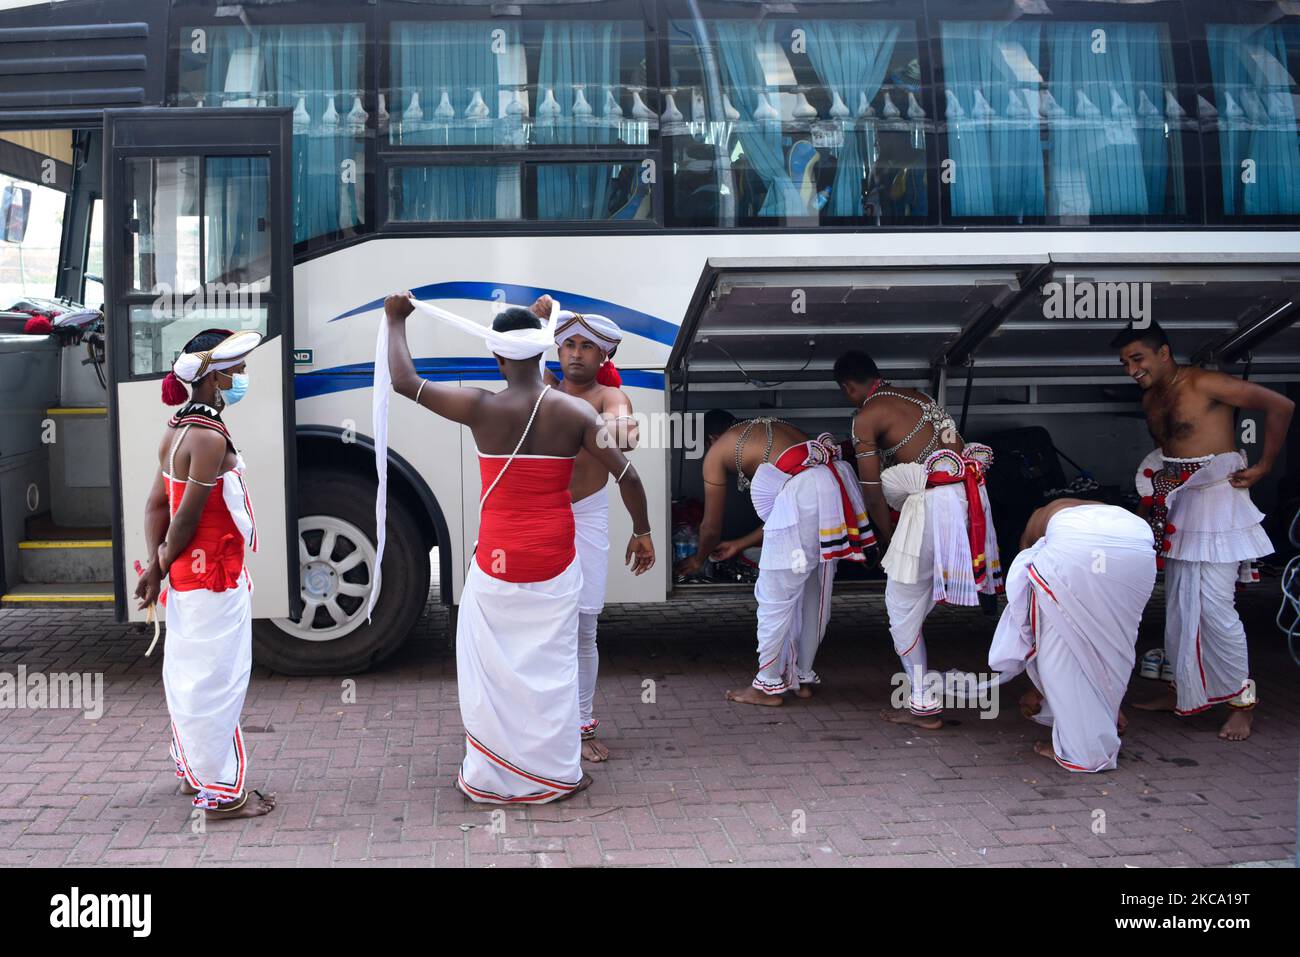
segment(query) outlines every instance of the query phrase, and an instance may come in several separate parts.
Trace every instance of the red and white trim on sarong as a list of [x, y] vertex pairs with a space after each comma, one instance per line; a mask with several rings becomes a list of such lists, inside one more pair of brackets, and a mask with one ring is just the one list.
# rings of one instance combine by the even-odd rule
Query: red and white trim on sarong
[[1025, 670], [1044, 699], [1035, 721], [1052, 729], [1052, 752], [1059, 765], [1074, 772], [1091, 773], [1115, 768], [1121, 744], [1116, 727], [1119, 708], [1133, 668], [1138, 627], [1156, 579], [1151, 531], [1141, 519], [1123, 509], [1098, 503], [1064, 508], [1051, 517], [1045, 537], [1019, 553], [1007, 574], [1007, 603], [990, 647], [989, 664], [1002, 684]]
[[239, 801], [244, 793], [247, 756], [241, 728], [236, 726], [231, 746], [235, 761], [235, 772], [231, 781], [203, 781], [194, 772], [187, 761], [174, 723], [171, 724], [172, 734], [169, 752], [176, 765], [176, 775], [186, 781], [189, 786], [198, 790], [192, 801], [194, 807], [204, 809], [216, 809]]
[[486, 746], [471, 733], [466, 731], [466, 748], [471, 749], [481, 754], [494, 764], [520, 779], [522, 788], [541, 788], [535, 792], [509, 796], [470, 786], [464, 779], [463, 772], [458, 775], [458, 785], [469, 797], [480, 798], [487, 796], [507, 803], [522, 802], [543, 802], [573, 791], [581, 781], [560, 781], [520, 768]]

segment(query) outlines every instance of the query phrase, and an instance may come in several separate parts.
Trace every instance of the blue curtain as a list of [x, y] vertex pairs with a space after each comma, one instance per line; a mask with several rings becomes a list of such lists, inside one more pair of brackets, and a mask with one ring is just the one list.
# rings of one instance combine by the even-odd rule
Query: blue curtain
[[1038, 97], [1038, 85], [1025, 83], [1025, 76], [1017, 76], [1008, 57], [1018, 58], [1021, 50], [1030, 64], [1037, 65], [1040, 58], [1040, 29], [1039, 25], [944, 21], [941, 30], [949, 156], [955, 163], [955, 178], [950, 185], [951, 211], [954, 216], [1042, 217], [1046, 205], [1040, 128], [1024, 96]]
[[808, 216], [809, 210], [787, 170], [780, 122], [754, 119], [762, 94], [768, 94], [768, 103], [780, 109], [777, 87], [768, 85], [759, 58], [760, 44], [774, 44], [776, 24], [771, 21], [761, 24], [743, 21], [717, 21], [712, 24], [725, 94], [741, 116], [736, 128], [736, 136], [752, 172], [763, 184], [765, 195], [757, 216], [778, 218]]
[[[901, 23], [889, 21], [864, 22], [814, 20], [802, 24], [807, 36], [807, 53], [823, 86], [838, 93], [845, 104], [853, 112], [862, 94], [870, 101], [875, 98], [882, 83], [902, 27]], [[859, 217], [863, 215], [862, 201], [863, 183], [869, 171], [865, 160], [862, 136], [850, 118], [841, 122], [844, 141], [838, 155], [830, 199], [823, 211], [828, 215], [840, 217]]]
[[[391, 136], [405, 144], [444, 145], [499, 145], [503, 131], [497, 120], [500, 111], [499, 56], [492, 49], [492, 31], [505, 30], [507, 44], [518, 44], [517, 24], [487, 22], [394, 23], [392, 32], [393, 94], [389, 107]], [[518, 218], [521, 214], [518, 168], [487, 165], [411, 167], [394, 172], [389, 214], [395, 219], [430, 221], [456, 221]], [[488, 110], [487, 120], [475, 120], [465, 116], [477, 93]], [[437, 114], [444, 96], [454, 115], [445, 119]], [[413, 98], [417, 96], [422, 119], [410, 119]]]
[[[1158, 24], [1097, 23], [1093, 24], [1054, 24], [1048, 28], [1051, 61], [1048, 88], [1062, 112], [1047, 118], [1049, 132], [1050, 214], [1066, 216], [1143, 215], [1182, 211], [1166, 201], [1166, 180], [1171, 164], [1182, 159], [1174, 153], [1177, 138], [1139, 136], [1138, 111], [1143, 96], [1152, 103], [1163, 103], [1166, 86], [1174, 86], [1166, 29]], [[1093, 30], [1105, 31], [1105, 52], [1094, 52]]]
[[[209, 29], [209, 52], [203, 90], [197, 93], [209, 107], [264, 99], [269, 106], [303, 107], [295, 119], [291, 164], [293, 177], [294, 235], [295, 243], [354, 227], [362, 222], [364, 203], [360, 193], [364, 169], [364, 151], [361, 134], [349, 128], [346, 118], [362, 88], [362, 27], [356, 23], [306, 26], [285, 26], [214, 28]], [[258, 49], [256, 90], [226, 89], [233, 58], [240, 51]], [[350, 159], [355, 163], [355, 174], [349, 183], [343, 174], [343, 162]]]
[[[537, 106], [551, 90], [561, 110], [554, 123], [537, 122], [533, 129], [536, 142], [543, 144], [605, 144], [618, 142], [618, 129], [596, 120], [603, 111], [606, 91], [613, 88], [617, 97], [622, 71], [622, 27], [620, 23], [549, 22], [544, 25], [537, 84]], [[597, 220], [609, 218], [613, 183], [610, 164], [543, 164], [537, 168], [538, 218], [549, 220]], [[593, 112], [586, 123], [573, 114], [579, 88]], [[531, 115], [538, 117], [536, 106]]]
[[[1300, 154], [1291, 80], [1286, 68], [1288, 39], [1293, 47], [1300, 42], [1300, 31], [1284, 26], [1209, 25], [1207, 31], [1214, 91], [1219, 118], [1219, 146], [1225, 215], [1276, 215], [1300, 212]], [[1254, 160], [1254, 182], [1243, 182], [1243, 162]]]
[[206, 257], [204, 276], [208, 282], [243, 283], [259, 282], [269, 277], [271, 260], [268, 197], [269, 164], [265, 157], [211, 157], [205, 160], [205, 207], [208, 214], [203, 225]]

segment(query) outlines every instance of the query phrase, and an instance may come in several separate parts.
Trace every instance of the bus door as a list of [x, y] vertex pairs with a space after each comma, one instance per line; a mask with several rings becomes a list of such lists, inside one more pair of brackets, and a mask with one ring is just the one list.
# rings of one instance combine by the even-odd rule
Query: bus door
[[266, 341], [246, 360], [250, 383], [246, 398], [221, 413], [245, 462], [257, 533], [257, 553], [246, 549], [246, 563], [254, 585], [254, 617], [287, 617], [299, 613], [294, 400], [292, 372], [292, 219], [290, 171], [291, 112], [286, 109], [183, 109], [147, 108], [104, 111], [105, 311], [109, 357], [115, 605], [118, 620], [141, 620], [133, 594], [138, 577], [134, 565], [149, 562], [143, 527], [145, 501], [159, 468], [158, 450], [166, 420], [177, 410], [161, 402], [161, 383], [185, 343], [203, 329], [257, 330]]

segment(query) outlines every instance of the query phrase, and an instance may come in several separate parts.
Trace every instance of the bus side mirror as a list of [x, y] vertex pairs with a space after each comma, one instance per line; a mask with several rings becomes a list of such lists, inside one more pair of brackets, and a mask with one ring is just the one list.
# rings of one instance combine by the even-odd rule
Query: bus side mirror
[[5, 186], [0, 201], [0, 240], [17, 244], [22, 244], [27, 229], [31, 200], [31, 190], [11, 184]]

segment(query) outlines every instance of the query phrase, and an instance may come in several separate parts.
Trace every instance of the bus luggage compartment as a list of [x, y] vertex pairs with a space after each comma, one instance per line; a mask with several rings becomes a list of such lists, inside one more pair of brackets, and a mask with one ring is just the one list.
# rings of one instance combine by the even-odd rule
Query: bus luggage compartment
[[[813, 436], [825, 431], [847, 439], [852, 413], [832, 378], [832, 365], [841, 353], [858, 348], [873, 356], [887, 381], [933, 394], [950, 410], [965, 440], [987, 442], [1001, 455], [988, 478], [1005, 566], [1011, 560], [1029, 512], [1043, 502], [1066, 493], [1136, 506], [1133, 479], [1138, 464], [1152, 447], [1136, 385], [1124, 374], [1110, 340], [1129, 322], [1156, 321], [1168, 333], [1178, 362], [1200, 364], [1267, 385], [1295, 398], [1300, 384], [1300, 331], [1296, 327], [1300, 255], [1227, 253], [1079, 254], [788, 259], [711, 259], [706, 263], [668, 363], [667, 386], [672, 411], [692, 414], [723, 407], [739, 417], [778, 416]], [[1285, 449], [1274, 470], [1251, 494], [1273, 523], [1300, 492]], [[704, 496], [699, 462], [675, 449], [671, 477], [675, 515], [685, 517]], [[723, 537], [745, 534], [759, 523], [746, 497], [732, 486], [729, 492]], [[1262, 451], [1263, 423], [1242, 412], [1237, 439], [1253, 463]], [[743, 578], [728, 567], [718, 580]], [[841, 564], [840, 578], [860, 576]], [[875, 567], [862, 577], [881, 579]]]

